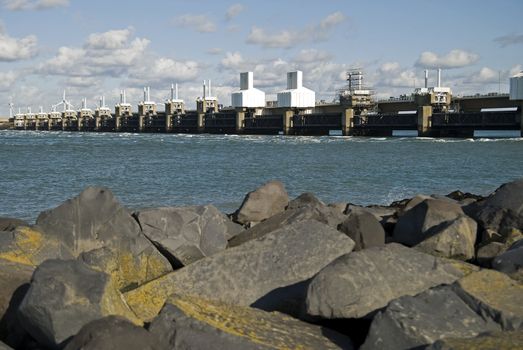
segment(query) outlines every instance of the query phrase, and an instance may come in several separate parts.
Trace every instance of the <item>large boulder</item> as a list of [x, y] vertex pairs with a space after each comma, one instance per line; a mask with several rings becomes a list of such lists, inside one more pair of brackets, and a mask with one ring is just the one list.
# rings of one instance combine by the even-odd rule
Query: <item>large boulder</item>
[[472, 273], [456, 282], [456, 291], [465, 302], [477, 313], [485, 317], [491, 318], [500, 324], [502, 329], [507, 331], [518, 330], [523, 330], [523, 285], [513, 280], [504, 274], [493, 270], [485, 269], [477, 272]]
[[390, 301], [405, 295], [415, 295], [431, 287], [441, 284], [453, 282], [476, 268], [463, 262], [446, 260], [394, 243], [380, 247], [373, 247], [342, 256], [327, 266], [313, 278], [308, 288], [306, 304], [308, 315], [330, 319], [337, 318], [359, 318], [372, 315], [376, 311], [386, 306]]
[[428, 238], [430, 234], [429, 230], [445, 223], [445, 222], [454, 220], [465, 214], [459, 205], [448, 200], [434, 199], [425, 199], [399, 217], [398, 221], [394, 229], [393, 236], [393, 241], [409, 246], [413, 246]]
[[303, 193], [296, 198], [290, 201], [286, 209], [288, 210], [291, 209], [298, 209], [308, 207], [324, 207], [325, 205], [326, 204], [319, 199], [312, 193], [308, 192], [305, 193]]
[[467, 216], [463, 215], [454, 220], [446, 222], [427, 231], [427, 238], [414, 247], [419, 250], [433, 255], [462, 260], [469, 260], [474, 258], [475, 252], [475, 245], [477, 229], [477, 225], [475, 221]]
[[255, 224], [283, 211], [289, 203], [289, 198], [283, 184], [278, 181], [272, 181], [265, 184], [259, 188], [247, 194], [238, 210], [234, 213], [234, 220], [239, 223], [248, 225]]
[[477, 337], [471, 338], [447, 338], [439, 340], [423, 349], [427, 350], [506, 350], [523, 349], [523, 332], [519, 331], [505, 332], [497, 331], [499, 332], [490, 332], [478, 335]]
[[233, 223], [228, 226], [229, 219], [213, 205], [205, 206], [179, 207], [172, 207], [158, 208], [139, 211], [135, 215], [146, 237], [150, 240], [166, 254], [171, 262], [177, 262], [183, 266], [187, 265], [195, 261], [223, 250], [227, 247], [227, 240], [233, 237], [244, 229], [238, 224], [239, 229], [231, 231]]
[[306, 288], [305, 282], [312, 277], [325, 266], [338, 257], [352, 251], [354, 243], [351, 239], [339, 232], [323, 224], [313, 220], [296, 223], [277, 230], [262, 237], [202, 259], [181, 269], [168, 274], [124, 294], [129, 305], [138, 316], [144, 320], [149, 320], [157, 315], [168, 296], [176, 292], [196, 295], [201, 297], [244, 306], [254, 304], [267, 310], [280, 310], [284, 308], [294, 307], [293, 303], [301, 304]]
[[12, 350], [12, 348], [8, 346], [1, 341], [0, 342], [0, 350]]
[[383, 246], [385, 243], [385, 231], [380, 223], [373, 214], [365, 211], [351, 213], [348, 217], [337, 229], [348, 235], [355, 243], [354, 251], [356, 251], [375, 246]]
[[129, 211], [122, 207], [109, 189], [96, 187], [88, 187], [78, 196], [68, 200], [56, 208], [41, 213], [37, 220], [37, 225], [42, 229], [46, 236], [59, 241], [67, 247], [72, 253], [76, 257], [85, 252], [101, 248], [108, 248], [115, 252], [117, 263], [127, 273], [114, 279], [120, 289], [126, 289], [130, 286], [142, 284], [173, 270], [169, 262], [142, 233], [140, 227]]
[[470, 206], [470, 213], [478, 222], [483, 230], [483, 241], [504, 241], [506, 235], [514, 229], [519, 231], [523, 231], [523, 178], [503, 185], [484, 200], [476, 203]]
[[68, 342], [64, 350], [159, 350], [166, 349], [161, 347], [157, 338], [150, 333], [145, 329], [134, 324], [121, 317], [115, 316], [108, 316], [89, 323], [82, 327], [78, 334]]
[[162, 349], [227, 349], [231, 350], [290, 349], [352, 349], [352, 344], [349, 338], [330, 330], [303, 322], [277, 312], [267, 312], [249, 307], [235, 306], [191, 296], [172, 295], [160, 313], [151, 324], [149, 330], [154, 335], [162, 342]]
[[360, 350], [380, 350], [410, 349], [430, 344], [439, 339], [449, 337], [463, 338], [474, 337], [483, 332], [500, 330], [500, 326], [492, 320], [476, 313], [454, 292], [452, 287], [447, 285], [433, 288], [414, 296], [404, 296], [390, 302], [384, 311], [380, 312], [374, 319], [369, 330], [368, 335]]
[[19, 219], [6, 217], [0, 217], [0, 232], [3, 231], [11, 231], [20, 226], [30, 226], [27, 222]]
[[325, 224], [335, 229], [348, 217], [334, 208], [323, 205], [314, 205], [312, 206], [303, 206], [285, 210], [284, 212], [277, 214], [250, 228], [242, 232], [229, 241], [229, 246], [234, 247], [242, 244], [246, 242], [263, 236], [276, 230], [295, 223], [308, 220], [315, 220]]
[[67, 339], [77, 333], [86, 323], [108, 315], [120, 315], [138, 324], [141, 323], [128, 308], [109, 275], [102, 272], [91, 269], [80, 260], [47, 260], [36, 269], [32, 277], [31, 284], [18, 310], [18, 315], [23, 326], [29, 334], [41, 344], [50, 348], [60, 348]]
[[512, 245], [507, 251], [502, 253], [495, 257], [492, 263], [492, 268], [496, 270], [504, 273], [521, 282], [523, 282], [523, 238]]

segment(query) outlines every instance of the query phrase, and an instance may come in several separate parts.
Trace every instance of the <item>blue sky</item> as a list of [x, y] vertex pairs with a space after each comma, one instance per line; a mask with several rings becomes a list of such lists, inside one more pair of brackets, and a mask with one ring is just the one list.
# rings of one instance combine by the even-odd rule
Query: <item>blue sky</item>
[[[170, 84], [176, 82], [180, 85], [180, 97], [185, 99], [189, 107], [193, 107], [195, 98], [201, 94], [202, 79], [212, 79], [214, 92], [225, 106], [230, 104], [230, 92], [237, 89], [240, 71], [254, 71], [255, 85], [265, 91], [271, 99], [285, 84], [285, 72], [296, 69], [304, 70], [304, 85], [317, 91], [317, 99], [332, 100], [344, 83], [344, 72], [349, 68], [360, 67], [365, 71], [367, 84], [373, 87], [379, 98], [409, 93], [423, 83], [423, 69], [443, 68], [443, 84], [452, 88], [455, 94], [498, 91], [501, 76], [501, 91], [508, 91], [508, 76], [523, 70], [523, 27], [521, 23], [523, 0], [480, 1], [405, 1], [352, 1], [344, 0], [302, 1], [194, 1], [186, 0], [168, 1], [152, 0], [146, 1], [0, 0], [0, 115], [8, 115], [8, 104], [11, 98], [17, 107], [32, 106], [34, 111], [42, 104], [47, 110], [51, 104], [58, 102], [64, 89], [75, 106], [79, 105], [82, 97], [87, 97], [92, 107], [103, 93], [111, 107], [117, 100], [120, 89], [125, 88], [132, 103], [136, 103], [142, 98], [142, 86], [151, 85], [152, 98], [161, 103], [167, 96]], [[436, 75], [432, 70], [430, 75], [432, 83]]]

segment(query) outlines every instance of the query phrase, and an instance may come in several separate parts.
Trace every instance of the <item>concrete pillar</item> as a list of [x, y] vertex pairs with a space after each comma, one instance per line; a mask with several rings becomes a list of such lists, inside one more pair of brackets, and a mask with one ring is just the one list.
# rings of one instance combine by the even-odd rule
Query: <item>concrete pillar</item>
[[243, 111], [236, 111], [236, 132], [239, 134], [243, 133], [244, 127], [245, 116], [245, 112]]
[[80, 117], [77, 118], [77, 131], [81, 131], [83, 126], [83, 122], [84, 118], [80, 116]]
[[205, 127], [204, 121], [205, 119], [205, 114], [203, 113], [198, 113], [197, 120], [197, 126], [198, 132], [203, 132]]
[[519, 110], [520, 124], [520, 133], [522, 138], [523, 136], [523, 100], [518, 102], [520, 102]]
[[26, 130], [27, 130], [27, 121], [28, 120], [24, 119], [23, 124], [23, 129]]
[[293, 120], [292, 121], [294, 113], [292, 110], [285, 110], [283, 114], [283, 133], [286, 135], [291, 135], [293, 130], [293, 124], [292, 126]]
[[121, 129], [121, 117], [117, 115], [113, 118], [115, 118], [115, 123], [114, 130], [115, 132], [119, 132]]
[[36, 119], [35, 122], [35, 131], [38, 131], [39, 129], [39, 119]]
[[139, 116], [138, 125], [138, 130], [139, 132], [143, 132], [145, 128], [145, 116], [141, 115]]
[[165, 132], [168, 133], [172, 131], [172, 115], [170, 114], [166, 114], [165, 119]]
[[351, 134], [351, 130], [354, 116], [354, 110], [351, 108], [347, 109], [345, 109], [342, 113], [342, 118], [341, 122], [342, 128], [342, 135], [344, 136], [348, 136]]
[[48, 125], [47, 123], [48, 127], [48, 131], [51, 131], [52, 125], [52, 120], [50, 117], [48, 120]]
[[96, 131], [100, 131], [101, 121], [101, 117], [99, 116], [95, 116], [95, 125], [94, 130]]
[[419, 108], [418, 106], [417, 124], [418, 132], [418, 136], [429, 136], [430, 134], [431, 129], [430, 120], [432, 116], [432, 106], [420, 106]]

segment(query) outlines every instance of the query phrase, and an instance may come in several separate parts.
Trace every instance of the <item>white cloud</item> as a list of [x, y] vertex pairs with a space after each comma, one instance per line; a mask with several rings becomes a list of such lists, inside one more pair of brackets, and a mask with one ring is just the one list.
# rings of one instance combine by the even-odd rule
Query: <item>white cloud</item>
[[15, 11], [32, 10], [37, 10], [50, 9], [52, 8], [68, 6], [70, 2], [69, 0], [3, 0], [2, 3], [3, 7], [9, 10]]
[[466, 67], [475, 63], [479, 60], [479, 55], [459, 49], [455, 49], [444, 55], [440, 56], [438, 54], [428, 51], [422, 53], [416, 62], [416, 66], [420, 67], [429, 68], [447, 68], [445, 69]]
[[221, 61], [221, 66], [226, 68], [237, 69], [241, 67], [242, 63], [244, 63], [244, 60], [241, 54], [238, 52], [230, 53], [232, 52], [227, 52], [225, 56]]
[[500, 72], [488, 67], [482, 67], [478, 72], [474, 72], [466, 81], [469, 83], [494, 83], [499, 81]]
[[133, 68], [130, 73], [130, 79], [132, 83], [138, 85], [142, 83], [148, 84], [159, 85], [163, 83], [168, 84], [175, 82], [185, 82], [197, 78], [200, 70], [199, 64], [194, 61], [179, 61], [169, 58], [165, 58], [161, 57], [156, 59], [151, 63], [147, 65], [140, 65]]
[[226, 12], [226, 20], [231, 20], [245, 10], [245, 7], [241, 4], [237, 3], [230, 6]]
[[332, 57], [329, 53], [315, 49], [303, 49], [294, 57], [293, 61], [301, 63], [306, 63], [324, 61], [331, 59]]
[[380, 67], [379, 70], [384, 73], [395, 72], [399, 70], [400, 68], [400, 64], [397, 62], [385, 62], [387, 63], [383, 63]]
[[37, 54], [37, 43], [38, 41], [36, 35], [30, 35], [23, 38], [16, 38], [10, 37], [2, 26], [0, 26], [0, 61], [14, 61], [31, 58]]
[[347, 18], [340, 12], [335, 12], [322, 19], [319, 24], [314, 25], [298, 30], [285, 30], [275, 33], [269, 33], [264, 29], [259, 27], [253, 26], [247, 38], [246, 43], [258, 45], [268, 48], [289, 48], [308, 42], [313, 42], [322, 41], [326, 39], [333, 28], [342, 22]]
[[208, 33], [216, 31], [216, 26], [214, 22], [206, 15], [201, 15], [185, 14], [174, 19], [174, 24], [178, 26], [192, 29], [197, 31], [201, 33]]
[[218, 55], [222, 53], [223, 51], [223, 49], [216, 47], [212, 48], [209, 48], [206, 52], [211, 55]]
[[13, 71], [8, 71], [6, 72], [0, 72], [0, 91], [8, 91], [10, 90], [17, 79], [19, 75], [19, 74]]
[[124, 47], [129, 38], [131, 34], [131, 29], [123, 29], [121, 30], [113, 30], [102, 33], [94, 33], [90, 35], [87, 40], [87, 47], [95, 49], [118, 49]]

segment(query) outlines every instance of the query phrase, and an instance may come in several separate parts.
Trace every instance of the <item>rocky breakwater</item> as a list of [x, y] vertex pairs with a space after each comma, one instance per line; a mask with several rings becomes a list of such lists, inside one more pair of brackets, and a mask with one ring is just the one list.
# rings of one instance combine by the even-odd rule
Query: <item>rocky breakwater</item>
[[290, 200], [282, 183], [272, 181], [248, 194], [236, 212], [227, 216], [212, 205], [145, 209], [134, 211], [122, 206], [109, 189], [91, 187], [55, 208], [41, 213], [33, 226], [9, 217], [0, 220], [0, 349], [413, 349], [523, 349], [523, 179], [503, 185], [486, 198], [457, 191], [446, 196], [420, 195], [384, 206], [363, 207], [344, 203], [326, 204], [309, 192]]

